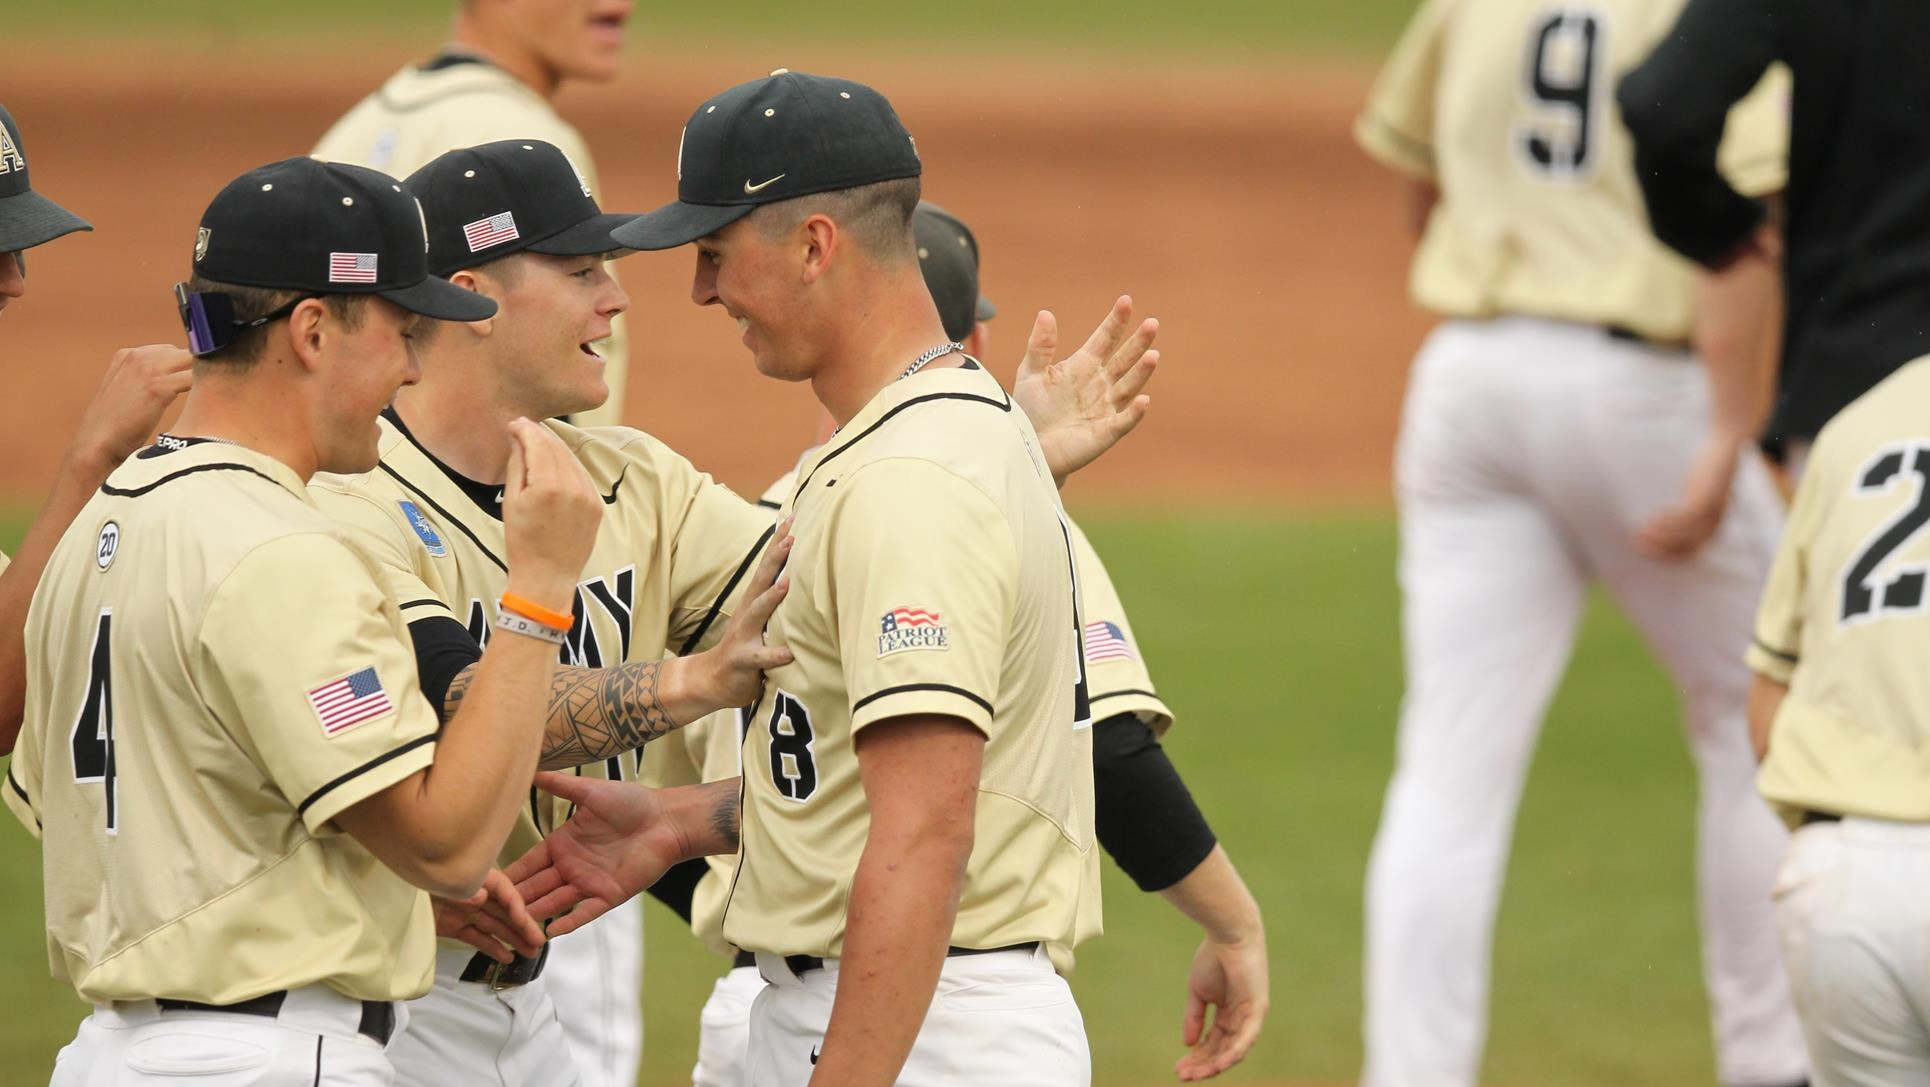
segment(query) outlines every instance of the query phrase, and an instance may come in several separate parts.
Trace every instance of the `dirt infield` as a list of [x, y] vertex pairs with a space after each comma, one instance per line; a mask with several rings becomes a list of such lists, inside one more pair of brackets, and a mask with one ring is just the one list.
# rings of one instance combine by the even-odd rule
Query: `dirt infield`
[[[1383, 502], [1402, 372], [1426, 321], [1401, 298], [1406, 245], [1397, 221], [1397, 185], [1353, 148], [1346, 131], [1369, 74], [1361, 67], [1280, 63], [1275, 70], [1152, 71], [1009, 61], [934, 80], [928, 67], [869, 56], [721, 56], [692, 42], [639, 42], [619, 83], [567, 92], [561, 105], [596, 149], [607, 210], [646, 210], [674, 194], [673, 162], [680, 124], [702, 96], [777, 64], [854, 76], [886, 90], [918, 138], [927, 163], [926, 193], [973, 223], [986, 255], [985, 289], [998, 305], [993, 364], [1008, 372], [1038, 306], [1055, 307], [1068, 340], [1091, 326], [1115, 292], [1131, 290], [1144, 312], [1162, 317], [1168, 366], [1156, 385], [1155, 419], [1079, 484], [1080, 495]], [[94, 221], [98, 233], [62, 241], [32, 255], [29, 297], [4, 318], [9, 389], [0, 444], [0, 494], [34, 494], [51, 475], [65, 432], [114, 346], [179, 337], [166, 287], [184, 274], [198, 214], [221, 183], [248, 167], [305, 150], [337, 114], [428, 43], [336, 44], [291, 56], [227, 55], [203, 46], [168, 49], [89, 46], [84, 70], [71, 42], [11, 49], [6, 103], [23, 123], [37, 186]], [[688, 304], [688, 254], [628, 257], [618, 267], [633, 300], [634, 352], [627, 415], [739, 488], [756, 489], [788, 464], [812, 431], [809, 390], [766, 382], [752, 372], [723, 313]]]

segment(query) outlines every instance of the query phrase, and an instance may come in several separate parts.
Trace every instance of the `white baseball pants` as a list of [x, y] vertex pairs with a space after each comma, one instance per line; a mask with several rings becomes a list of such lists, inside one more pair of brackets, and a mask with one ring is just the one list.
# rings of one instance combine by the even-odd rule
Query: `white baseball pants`
[[1785, 956], [1810, 1055], [1812, 1087], [1919, 1087], [1930, 1082], [1930, 824], [1909, 824], [1848, 817], [1839, 823], [1817, 823], [1801, 828], [1792, 837], [1776, 889], [1776, 912]]
[[[358, 1032], [362, 1004], [320, 985], [290, 991], [277, 1018], [223, 1012], [161, 1011], [152, 1000], [124, 1002], [98, 1008], [82, 1023], [74, 1040], [59, 1052], [50, 1087], [126, 1087], [195, 1084], [283, 1087], [386, 1087], [397, 1082], [383, 1046]], [[390, 1046], [400, 1039], [405, 1018], [398, 1008], [398, 1028]]]
[[[1090, 1055], [1081, 1016], [1068, 985], [1054, 970], [1044, 951], [1011, 951], [946, 958], [928, 1013], [897, 1082], [900, 1087], [960, 1087], [964, 1085], [998, 1085], [1002, 1087], [1090, 1087]], [[749, 1087], [807, 1087], [830, 1016], [839, 974], [837, 961], [796, 976], [784, 967], [782, 957], [759, 954], [759, 971], [769, 983], [755, 999], [750, 1020]]]
[[408, 1002], [409, 1030], [391, 1042], [388, 1055], [395, 1066], [397, 1087], [439, 1087], [446, 1084], [462, 1084], [466, 1087], [581, 1087], [581, 1077], [548, 992], [549, 970], [528, 984], [495, 990], [485, 983], [459, 980], [474, 951], [441, 947], [437, 952], [435, 984], [427, 996]]
[[1534, 319], [1446, 322], [1424, 344], [1410, 378], [1397, 453], [1406, 692], [1400, 716], [1397, 758], [1368, 872], [1364, 1087], [1473, 1087], [1484, 1047], [1493, 925], [1518, 801], [1543, 714], [1566, 666], [1589, 583], [1600, 582], [1629, 616], [1682, 692], [1689, 746], [1699, 776], [1698, 881], [1705, 981], [1712, 1005], [1719, 1078], [1739, 1087], [1795, 1083], [1806, 1073], [1802, 1042], [1779, 956], [1769, 894], [1786, 835], [1757, 793], [1744, 716], [1749, 675], [1741, 659], [1784, 518], [1781, 503], [1760, 460], [1744, 458], [1720, 532], [1696, 558], [1680, 563], [1649, 561], [1632, 546], [1639, 525], [1672, 502], [1709, 423], [1706, 375], [1692, 356], [1612, 338], [1600, 328]]
[[543, 978], [581, 1075], [583, 1087], [634, 1087], [638, 1076], [643, 1046], [641, 991], [644, 959], [642, 896], [636, 896], [579, 930], [553, 940]]
[[692, 1072], [693, 1087], [749, 1087], [750, 1081], [746, 1064], [749, 1051], [751, 1006], [766, 984], [754, 966], [735, 967], [717, 981], [701, 1012], [699, 1045], [696, 1063]]

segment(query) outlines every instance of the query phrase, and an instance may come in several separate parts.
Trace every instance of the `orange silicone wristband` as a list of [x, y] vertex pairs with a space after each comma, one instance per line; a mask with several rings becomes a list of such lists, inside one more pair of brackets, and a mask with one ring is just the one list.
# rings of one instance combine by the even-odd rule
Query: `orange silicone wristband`
[[571, 614], [553, 611], [512, 593], [506, 592], [500, 597], [499, 607], [534, 621], [566, 632], [573, 626], [574, 618]]

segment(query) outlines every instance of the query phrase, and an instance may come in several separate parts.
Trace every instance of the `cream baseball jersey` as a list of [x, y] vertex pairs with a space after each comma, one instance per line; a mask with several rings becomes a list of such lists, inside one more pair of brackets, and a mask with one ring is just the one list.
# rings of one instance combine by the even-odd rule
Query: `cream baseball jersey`
[[338, 813], [430, 765], [439, 719], [421, 694], [404, 620], [372, 569], [313, 504], [296, 473], [268, 456], [226, 443], [165, 440], [120, 466], [71, 524], [45, 570], [27, 617], [28, 691], [24, 726], [9, 774], [6, 802], [43, 841], [48, 945], [54, 973], [93, 1003], [159, 997], [225, 1004], [316, 982], [370, 1001], [416, 997], [432, 983], [434, 935], [428, 899], [331, 822]]
[[[1691, 325], [1691, 266], [1652, 238], [1634, 169], [1631, 140], [1614, 105], [1614, 86], [1621, 75], [1641, 61], [1674, 22], [1685, 0], [1596, 0], [1552, 6], [1539, 0], [1425, 0], [1374, 86], [1354, 133], [1367, 152], [1403, 173], [1435, 182], [1444, 195], [1433, 210], [1411, 270], [1411, 290], [1418, 305], [1452, 316], [1532, 315], [1620, 327], [1657, 342], [1686, 342]], [[1787, 172], [1788, 76], [1775, 68], [1731, 113], [1720, 159], [1727, 174], [1742, 191], [1759, 195], [1782, 189]]]
[[[404, 179], [446, 151], [507, 139], [536, 138], [559, 147], [578, 171], [586, 192], [597, 187], [596, 172], [586, 143], [576, 129], [561, 118], [548, 101], [501, 68], [476, 56], [450, 51], [424, 64], [406, 66], [340, 118], [319, 141], [311, 154], [324, 160], [367, 166]], [[601, 349], [610, 396], [602, 407], [571, 416], [581, 426], [615, 425], [621, 417], [627, 370], [627, 322], [619, 315]]]
[[[738, 592], [774, 526], [771, 512], [743, 500], [650, 436], [628, 428], [579, 428], [555, 420], [547, 424], [586, 469], [608, 505], [573, 605], [576, 622], [559, 654], [562, 663], [591, 669], [705, 649], [721, 635]], [[478, 645], [487, 644], [507, 578], [499, 487], [464, 479], [420, 446], [392, 412], [383, 417], [378, 469], [357, 477], [319, 475], [311, 488], [319, 507], [342, 525], [345, 536], [375, 564], [407, 623], [445, 617], [463, 625]], [[567, 815], [563, 802], [533, 791], [531, 811], [513, 829], [503, 855], [505, 864], [533, 845]], [[633, 753], [579, 767], [581, 773], [635, 780], [638, 757]]]
[[1100, 908], [1094, 849], [1090, 714], [1079, 650], [1080, 623], [1068, 535], [1029, 424], [997, 382], [975, 364], [921, 373], [888, 386], [801, 466], [785, 508], [794, 517], [789, 594], [769, 625], [768, 638], [793, 650], [794, 662], [768, 673], [763, 697], [750, 715], [743, 749], [744, 808], [738, 873], [726, 908], [723, 933], [731, 945], [756, 951], [839, 956], [850, 884], [867, 836], [869, 819], [854, 750], [855, 734], [876, 722], [918, 713], [948, 715], [968, 722], [987, 736], [975, 818], [976, 835], [951, 940], [956, 947], [995, 947], [1040, 940], [1061, 972], [1071, 969], [1073, 946], [1098, 931]]
[[1748, 661], [1754, 671], [1788, 685], [1759, 778], [1763, 793], [1789, 816], [1809, 810], [1903, 821], [1930, 821], [1930, 670], [1923, 666], [1923, 648], [1930, 643], [1930, 596], [1925, 593], [1930, 561], [1930, 432], [1922, 408], [1930, 399], [1930, 357], [1907, 364], [1843, 410], [1818, 435], [1763, 595]]

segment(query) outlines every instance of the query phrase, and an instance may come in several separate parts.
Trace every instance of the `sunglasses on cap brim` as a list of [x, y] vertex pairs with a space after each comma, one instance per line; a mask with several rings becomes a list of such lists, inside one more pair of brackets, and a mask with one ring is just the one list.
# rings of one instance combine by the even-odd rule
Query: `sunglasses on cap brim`
[[247, 320], [235, 319], [232, 297], [222, 292], [189, 292], [186, 283], [177, 283], [174, 288], [179, 314], [187, 335], [189, 352], [196, 358], [206, 357], [232, 342], [238, 331], [258, 327], [289, 316], [302, 302], [323, 297], [320, 293], [305, 293], [266, 314]]

